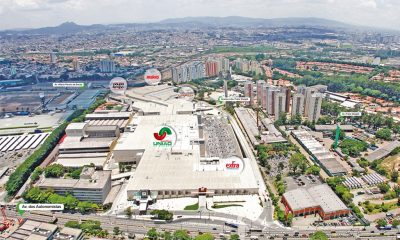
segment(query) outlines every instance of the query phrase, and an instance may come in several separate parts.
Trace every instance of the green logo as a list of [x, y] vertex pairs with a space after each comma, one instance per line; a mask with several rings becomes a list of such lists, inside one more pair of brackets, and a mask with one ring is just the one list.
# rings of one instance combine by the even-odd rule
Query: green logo
[[17, 212], [22, 216], [25, 212], [25, 210], [23, 210], [22, 211], [21, 206], [23, 203], [19, 202], [18, 204], [17, 202], [16, 208]]

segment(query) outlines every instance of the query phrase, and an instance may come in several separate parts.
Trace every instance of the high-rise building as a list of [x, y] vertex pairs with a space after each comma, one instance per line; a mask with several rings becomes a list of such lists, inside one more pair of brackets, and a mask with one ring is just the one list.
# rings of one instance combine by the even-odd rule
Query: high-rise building
[[273, 85], [267, 84], [265, 84], [263, 88], [262, 101], [262, 105], [266, 112], [270, 115], [274, 115], [275, 113], [275, 102], [276, 98], [275, 95], [280, 92], [280, 89]]
[[309, 101], [308, 105], [306, 109], [307, 116], [309, 121], [313, 122], [317, 122], [320, 117], [321, 106], [323, 98], [323, 94], [318, 92], [313, 94], [309, 97]]
[[207, 60], [205, 64], [205, 69], [206, 77], [212, 77], [217, 76], [219, 72], [218, 65], [218, 61], [212, 60]]
[[281, 90], [282, 93], [284, 93], [286, 98], [285, 103], [285, 112], [287, 112], [288, 114], [290, 107], [291, 91], [292, 90], [288, 87], [282, 87]]
[[116, 71], [116, 69], [115, 62], [111, 60], [101, 60], [100, 63], [100, 71], [103, 73], [112, 73]]
[[176, 83], [182, 83], [206, 77], [205, 76], [205, 72], [204, 65], [202, 62], [194, 61], [196, 62], [192, 62], [176, 67], [172, 68], [172, 81]]
[[55, 54], [54, 52], [50, 54], [50, 63], [52, 64], [56, 64], [57, 62], [57, 57], [56, 52]]
[[265, 82], [264, 80], [260, 80], [258, 81], [257, 82], [257, 104], [261, 106], [262, 104], [263, 87], [264, 86]]
[[72, 63], [73, 63], [73, 67], [74, 71], [79, 72], [80, 70], [80, 65], [78, 60], [76, 59], [74, 59]]
[[274, 109], [273, 114], [275, 115], [275, 119], [277, 119], [282, 112], [286, 112], [285, 108], [286, 106], [286, 93], [284, 92], [275, 92], [274, 97]]
[[292, 99], [292, 104], [291, 115], [294, 116], [298, 114], [300, 114], [302, 117], [304, 113], [304, 107], [305, 95], [301, 93], [294, 93]]
[[254, 100], [253, 91], [253, 82], [251, 81], [247, 81], [246, 83], [245, 81], [244, 88], [244, 93], [245, 97], [249, 97], [251, 101], [247, 102], [247, 105], [253, 105]]

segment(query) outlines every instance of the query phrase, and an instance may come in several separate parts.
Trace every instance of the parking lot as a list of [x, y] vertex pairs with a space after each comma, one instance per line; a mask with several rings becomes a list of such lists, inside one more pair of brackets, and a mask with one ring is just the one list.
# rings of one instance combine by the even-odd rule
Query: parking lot
[[322, 182], [319, 176], [309, 175], [302, 175], [298, 176], [289, 176], [285, 178], [285, 179], [287, 186], [287, 191], [293, 190], [299, 188], [309, 188], [316, 185], [322, 184]]
[[228, 123], [227, 119], [219, 116], [215, 117], [207, 117], [203, 120], [204, 130], [205, 145], [206, 157], [215, 157], [226, 158], [234, 156], [242, 157], [239, 146], [232, 129]]

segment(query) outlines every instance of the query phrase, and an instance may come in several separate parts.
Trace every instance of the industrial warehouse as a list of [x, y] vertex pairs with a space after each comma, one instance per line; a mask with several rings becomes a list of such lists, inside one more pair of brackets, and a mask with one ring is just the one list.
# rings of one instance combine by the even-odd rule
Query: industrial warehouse
[[295, 130], [291, 132], [291, 133], [294, 138], [304, 147], [311, 156], [315, 162], [316, 162], [331, 176], [336, 176], [343, 175], [347, 173], [347, 171], [333, 155], [332, 153], [325, 149], [325, 147], [320, 143], [308, 132], [304, 130]]
[[322, 219], [326, 220], [331, 219], [342, 216], [346, 216], [351, 212], [346, 206], [339, 198], [331, 189], [327, 184], [321, 184], [307, 189], [301, 188], [296, 189], [285, 193], [282, 198], [282, 203], [286, 206], [286, 211], [291, 212], [295, 216], [303, 216], [318, 213]]
[[[201, 157], [200, 148], [204, 144], [203, 131], [203, 126], [199, 125], [201, 115], [183, 114], [177, 115], [137, 116], [132, 121], [134, 132], [126, 132], [121, 136], [116, 145], [113, 154], [114, 160], [121, 164], [131, 164], [137, 166], [134, 176], [130, 180], [127, 188], [128, 198], [137, 199], [143, 190], [150, 190], [152, 196], [159, 198], [168, 198], [203, 195], [252, 194], [258, 192], [258, 185], [255, 179], [252, 169], [248, 163], [248, 159], [210, 157], [206, 154], [207, 158]], [[172, 130], [160, 145], [155, 137], [160, 129], [167, 127]], [[222, 150], [224, 146], [216, 146]]]

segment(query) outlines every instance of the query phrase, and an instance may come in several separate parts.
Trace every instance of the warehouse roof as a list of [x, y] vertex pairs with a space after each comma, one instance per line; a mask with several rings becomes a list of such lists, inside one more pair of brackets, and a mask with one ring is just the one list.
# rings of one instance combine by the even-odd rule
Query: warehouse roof
[[366, 156], [366, 158], [368, 161], [372, 161], [376, 160], [381, 159], [389, 155], [396, 147], [400, 147], [400, 142], [398, 141], [394, 141], [387, 144]]
[[314, 186], [308, 189], [301, 188], [286, 192], [283, 196], [286, 200], [288, 204], [292, 209], [294, 211], [301, 210], [307, 208], [320, 206], [322, 210], [326, 213], [348, 209], [346, 206], [327, 184], [319, 184], [321, 185]]
[[349, 209], [346, 206], [332, 190], [327, 184], [322, 184], [310, 188], [307, 190], [310, 195], [319, 206], [321, 206], [322, 210], [326, 213]]
[[300, 188], [287, 192], [283, 195], [289, 205], [293, 211], [296, 211], [301, 210], [306, 208], [317, 207], [318, 205], [313, 199], [306, 189], [303, 188]]

